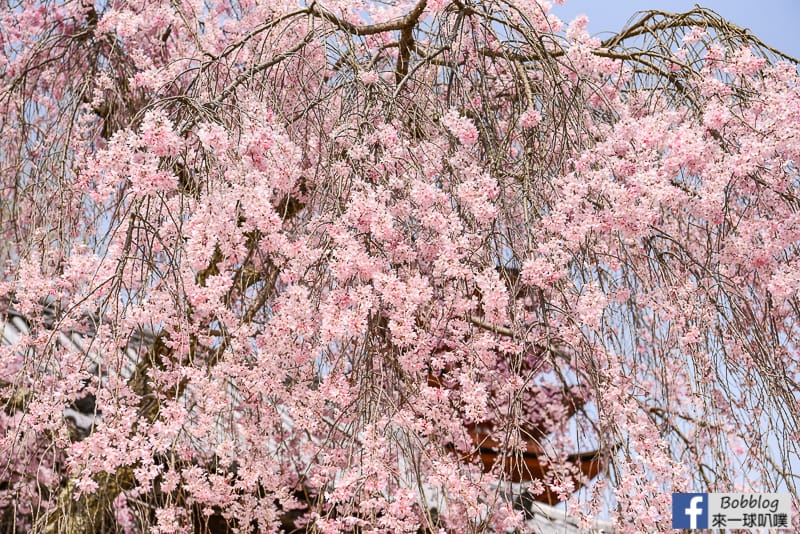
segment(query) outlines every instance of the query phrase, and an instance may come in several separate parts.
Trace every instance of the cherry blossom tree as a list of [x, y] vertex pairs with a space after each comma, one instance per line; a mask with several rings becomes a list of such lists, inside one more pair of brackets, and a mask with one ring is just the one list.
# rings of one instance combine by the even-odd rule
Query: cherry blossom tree
[[[4, 3], [0, 33], [0, 288], [4, 314], [23, 315], [28, 329], [15, 344], [0, 347], [1, 442], [0, 501], [3, 528], [38, 532], [341, 531], [499, 532], [526, 527], [517, 496], [561, 500], [578, 519], [608, 514], [619, 532], [669, 531], [671, 491], [796, 491], [798, 452], [800, 233], [800, 85], [795, 60], [707, 10], [642, 13], [604, 42], [590, 36], [585, 16], [563, 24], [544, 1], [159, 1], [146, 2], [20, 0]], [[91, 397], [94, 423], [82, 434], [64, 410]], [[593, 451], [594, 472], [583, 471], [574, 451]], [[59, 336], [78, 334], [86, 345], [69, 351]]]

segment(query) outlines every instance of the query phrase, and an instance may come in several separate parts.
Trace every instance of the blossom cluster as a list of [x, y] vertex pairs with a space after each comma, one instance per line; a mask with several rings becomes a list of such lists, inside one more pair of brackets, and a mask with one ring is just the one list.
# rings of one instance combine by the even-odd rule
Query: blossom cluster
[[[781, 443], [788, 466], [798, 457], [800, 174], [800, 80], [795, 67], [749, 40], [717, 38], [729, 25], [695, 18], [643, 20], [649, 32], [673, 32], [644, 56], [622, 47], [646, 33], [626, 34], [611, 51], [590, 35], [585, 16], [564, 26], [546, 2], [483, 2], [480, 9], [456, 2], [181, 2], [70, 2], [47, 9], [39, 1], [24, 0], [0, 20], [0, 263], [0, 325], [15, 320], [24, 325], [0, 347], [0, 448], [7, 462], [0, 472], [0, 529], [82, 528], [123, 532], [192, 532], [219, 521], [242, 532], [305, 529], [324, 532], [500, 531], [529, 528], [525, 501], [565, 502], [577, 516], [607, 512], [619, 532], [668, 531], [671, 490], [782, 490], [797, 473], [776, 471], [770, 443]], [[64, 415], [88, 399], [94, 403], [85, 429]]]

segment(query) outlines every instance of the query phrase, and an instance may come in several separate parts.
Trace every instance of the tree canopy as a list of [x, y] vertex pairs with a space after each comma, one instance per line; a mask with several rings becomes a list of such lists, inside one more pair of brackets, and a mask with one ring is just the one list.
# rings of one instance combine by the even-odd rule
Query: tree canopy
[[[5, 3], [0, 18], [0, 293], [4, 317], [25, 320], [24, 335], [0, 349], [0, 509], [3, 528], [42, 532], [173, 532], [220, 528], [246, 533], [298, 529], [314, 532], [499, 532], [525, 528], [526, 500], [566, 501], [569, 512], [585, 522], [607, 513], [618, 532], [669, 531], [671, 491], [791, 491], [797, 500], [800, 243], [800, 90], [797, 61], [708, 10], [639, 12], [621, 31], [602, 41], [589, 35], [585, 16], [564, 24], [545, 1], [467, 0], [364, 1], [154, 0], [149, 2], [20, 0]], [[90, 397], [93, 425], [81, 434], [64, 411]]]

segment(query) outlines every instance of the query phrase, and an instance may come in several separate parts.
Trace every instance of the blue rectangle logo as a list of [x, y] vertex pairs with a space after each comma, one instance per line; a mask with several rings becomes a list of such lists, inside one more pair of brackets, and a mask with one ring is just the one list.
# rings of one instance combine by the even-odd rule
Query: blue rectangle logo
[[704, 529], [708, 528], [709, 509], [709, 501], [708, 494], [704, 493], [672, 493], [672, 529]]
[[672, 528], [684, 530], [697, 529], [748, 529], [752, 530], [775, 529], [791, 529], [791, 519], [792, 507], [790, 494], [772, 493], [672, 493]]

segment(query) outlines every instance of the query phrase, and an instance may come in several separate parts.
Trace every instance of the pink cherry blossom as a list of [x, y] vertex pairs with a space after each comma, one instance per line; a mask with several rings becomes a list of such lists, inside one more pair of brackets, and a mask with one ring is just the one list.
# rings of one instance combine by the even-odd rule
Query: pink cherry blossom
[[572, 531], [573, 527], [626, 533], [670, 531], [670, 493], [677, 491], [794, 492], [800, 448], [798, 425], [800, 243], [800, 92], [796, 61], [701, 7], [686, 14], [644, 13], [616, 35], [601, 34], [581, 15], [565, 26], [551, 1], [434, 1], [214, 2], [49, 2], [23, 0], [0, 12], [0, 448], [0, 531], [203, 532], [207, 531], [432, 532]]

